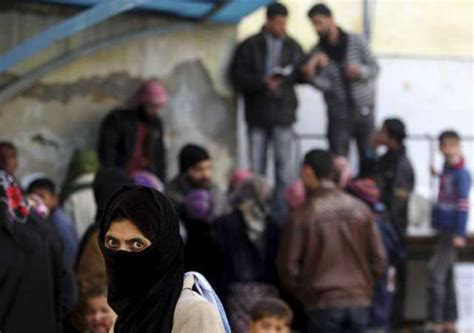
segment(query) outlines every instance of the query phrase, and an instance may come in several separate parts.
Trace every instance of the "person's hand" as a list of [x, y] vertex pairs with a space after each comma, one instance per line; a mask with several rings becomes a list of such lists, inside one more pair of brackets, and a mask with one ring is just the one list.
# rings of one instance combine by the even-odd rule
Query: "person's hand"
[[319, 52], [313, 55], [303, 68], [303, 75], [308, 79], [312, 79], [315, 75], [318, 68], [322, 68], [328, 65], [329, 63], [329, 59], [328, 57], [325, 53]]
[[377, 149], [378, 147], [383, 145], [383, 135], [381, 131], [378, 131], [374, 136], [372, 142], [372, 147], [373, 149]]
[[439, 173], [437, 169], [434, 165], [431, 165], [430, 167], [430, 171], [431, 175], [435, 177], [439, 175]]
[[316, 73], [317, 65], [316, 61], [314, 59], [314, 55], [303, 67], [303, 71], [302, 69], [303, 74], [306, 79], [310, 80], [314, 77]]
[[453, 239], [453, 244], [455, 248], [464, 248], [466, 245], [466, 241], [465, 237], [459, 236], [455, 236]]
[[268, 90], [274, 92], [272, 91], [276, 91], [281, 83], [281, 78], [275, 77], [266, 77], [264, 81], [266, 85]]
[[320, 52], [316, 54], [317, 56], [317, 66], [321, 68], [326, 67], [329, 63], [329, 57], [325, 54], [327, 53]]
[[352, 80], [359, 78], [360, 74], [360, 70], [359, 67], [351, 63], [346, 64], [345, 73], [347, 79]]

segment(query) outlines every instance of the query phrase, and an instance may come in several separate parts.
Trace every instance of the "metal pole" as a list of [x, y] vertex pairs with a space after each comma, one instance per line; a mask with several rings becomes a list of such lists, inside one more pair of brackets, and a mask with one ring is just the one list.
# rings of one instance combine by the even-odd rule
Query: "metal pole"
[[371, 40], [372, 34], [373, 12], [375, 4], [375, 0], [363, 0], [363, 32], [366, 39], [369, 43]]

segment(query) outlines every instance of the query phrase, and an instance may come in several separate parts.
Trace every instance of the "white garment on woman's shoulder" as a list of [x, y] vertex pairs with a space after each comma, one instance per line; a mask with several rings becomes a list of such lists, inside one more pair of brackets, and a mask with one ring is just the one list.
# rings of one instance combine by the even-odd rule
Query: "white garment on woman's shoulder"
[[[81, 239], [85, 232], [92, 223], [94, 223], [97, 208], [93, 192], [92, 186], [87, 188], [73, 192], [65, 201], [63, 205], [65, 211], [71, 219], [77, 232], [79, 239]], [[74, 183], [74, 185], [79, 186], [85, 184], [92, 184], [95, 175], [91, 173], [79, 177]]]
[[172, 333], [205, 333], [209, 332], [222, 333], [228, 333], [224, 328], [223, 321], [216, 307], [197, 292], [193, 290], [197, 284], [194, 276], [187, 274], [184, 280], [182, 292], [177, 302], [174, 314]]

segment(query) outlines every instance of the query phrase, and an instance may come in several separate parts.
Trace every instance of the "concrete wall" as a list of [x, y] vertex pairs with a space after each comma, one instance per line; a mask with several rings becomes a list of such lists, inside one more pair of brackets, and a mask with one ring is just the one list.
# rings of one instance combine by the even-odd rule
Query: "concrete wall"
[[[157, 78], [163, 81], [170, 93], [170, 102], [162, 112], [170, 161], [168, 174], [172, 177], [177, 168], [176, 157], [181, 146], [190, 141], [207, 145], [216, 161], [216, 178], [220, 184], [224, 183], [232, 165], [235, 146], [234, 130], [235, 126], [234, 105], [224, 77], [225, 69], [236, 39], [236, 26], [200, 25], [186, 31], [134, 41], [80, 59], [45, 76], [30, 89], [0, 106], [0, 139], [11, 139], [19, 146], [20, 164], [19, 176], [35, 171], [43, 172], [61, 182], [71, 153], [77, 147], [95, 147], [98, 126], [101, 120], [109, 110], [124, 103], [133, 93], [143, 79]], [[105, 39], [135, 30], [168, 25], [174, 23], [150, 16], [129, 14], [119, 16], [88, 29], [49, 48], [30, 60], [15, 67], [0, 82], [5, 83], [8, 79], [20, 75], [54, 57], [96, 40]], [[0, 11], [0, 53], [74, 12], [70, 10], [34, 6]]]

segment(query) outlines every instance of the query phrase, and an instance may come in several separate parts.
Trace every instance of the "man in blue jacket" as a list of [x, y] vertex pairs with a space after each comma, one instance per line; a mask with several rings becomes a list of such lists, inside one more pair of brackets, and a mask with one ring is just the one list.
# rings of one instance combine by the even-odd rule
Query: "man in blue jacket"
[[470, 174], [464, 165], [459, 136], [455, 131], [445, 131], [439, 136], [440, 149], [445, 159], [444, 169], [440, 175], [440, 185], [438, 199], [434, 209], [433, 226], [438, 232], [438, 241], [433, 258], [430, 263], [429, 300], [428, 307], [429, 322], [428, 327], [430, 332], [447, 332], [455, 331], [455, 323], [457, 319], [456, 297], [453, 271], [458, 249], [466, 246], [466, 228], [468, 219], [469, 201], [469, 193], [471, 185]]

